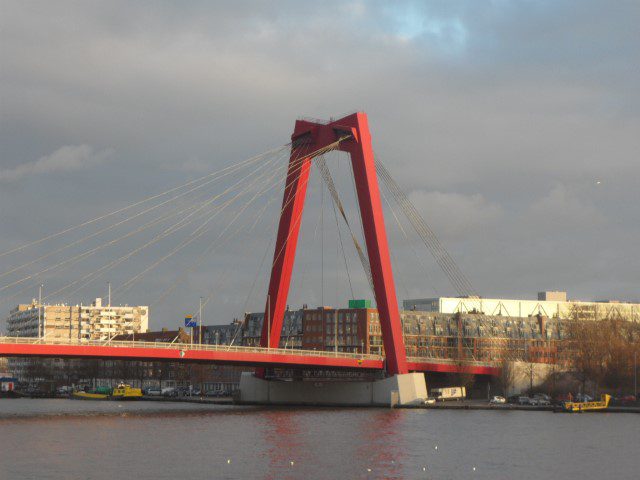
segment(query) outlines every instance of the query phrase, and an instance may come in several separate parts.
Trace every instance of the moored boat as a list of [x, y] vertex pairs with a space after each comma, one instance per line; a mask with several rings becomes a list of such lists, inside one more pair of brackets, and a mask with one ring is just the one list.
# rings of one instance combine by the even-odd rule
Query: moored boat
[[138, 388], [134, 388], [127, 384], [121, 383], [114, 389], [111, 395], [113, 399], [124, 400], [135, 400], [143, 397], [142, 390]]
[[105, 400], [109, 398], [109, 395], [107, 394], [91, 392], [78, 391], [74, 391], [70, 396], [75, 399], [94, 400]]
[[104, 387], [99, 387], [92, 391], [74, 391], [70, 398], [90, 400], [135, 400], [143, 397], [142, 392], [140, 388], [134, 388], [127, 384], [121, 383], [116, 388]]
[[567, 412], [582, 412], [603, 410], [607, 410], [611, 397], [611, 396], [607, 394], [603, 394], [600, 401], [580, 402], [565, 402], [563, 406], [563, 410]]
[[104, 400], [108, 399], [112, 392], [112, 389], [109, 387], [97, 387], [92, 390], [80, 390], [72, 392], [71, 398], [79, 399], [94, 400]]

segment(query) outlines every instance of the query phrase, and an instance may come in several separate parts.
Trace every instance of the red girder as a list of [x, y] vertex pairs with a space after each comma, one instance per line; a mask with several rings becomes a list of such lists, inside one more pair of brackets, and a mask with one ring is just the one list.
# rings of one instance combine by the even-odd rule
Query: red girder
[[374, 293], [379, 313], [383, 342], [387, 358], [386, 368], [389, 375], [408, 373], [400, 318], [379, 190], [367, 117], [365, 113], [359, 112], [326, 124], [297, 120], [292, 138], [293, 145], [286, 182], [271, 274], [261, 340], [261, 346], [274, 348], [278, 346], [287, 302], [311, 163], [313, 154], [347, 136], [336, 148], [350, 154], [374, 288]]
[[309, 356], [297, 353], [293, 349], [290, 354], [259, 352], [244, 352], [220, 350], [205, 350], [189, 349], [189, 345], [177, 345], [173, 348], [135, 347], [79, 345], [14, 344], [10, 343], [0, 343], [0, 356], [10, 356], [70, 358], [93, 358], [150, 361], [202, 362], [220, 364], [272, 367], [310, 367], [339, 368], [381, 370], [383, 366], [383, 360], [332, 357], [328, 356]]
[[474, 375], [481, 375], [498, 376], [500, 371], [499, 367], [487, 365], [462, 364], [442, 363], [437, 362], [437, 360], [419, 361], [421, 362], [411, 361], [407, 362], [408, 370], [416, 372], [445, 373], [466, 373]]
[[[0, 343], [0, 356], [17, 357], [86, 358], [114, 359], [142, 361], [156, 361], [197, 362], [257, 367], [285, 367], [363, 370], [381, 370], [385, 363], [381, 360], [332, 357], [328, 356], [308, 356], [294, 351], [284, 354], [253, 352], [243, 352], [219, 350], [191, 350], [188, 345], [177, 345], [173, 348], [76, 345], [61, 345]], [[409, 371], [426, 372], [467, 373], [478, 375], [487, 375], [498, 376], [499, 368], [490, 366], [443, 363], [431, 359], [423, 361], [411, 361], [406, 363]]]

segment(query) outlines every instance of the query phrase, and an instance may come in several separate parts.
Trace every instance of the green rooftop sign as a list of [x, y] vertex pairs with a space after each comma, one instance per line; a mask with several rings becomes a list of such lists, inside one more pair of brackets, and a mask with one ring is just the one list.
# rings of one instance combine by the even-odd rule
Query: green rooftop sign
[[349, 309], [362, 309], [371, 308], [371, 300], [359, 299], [355, 299], [353, 300], [349, 300]]

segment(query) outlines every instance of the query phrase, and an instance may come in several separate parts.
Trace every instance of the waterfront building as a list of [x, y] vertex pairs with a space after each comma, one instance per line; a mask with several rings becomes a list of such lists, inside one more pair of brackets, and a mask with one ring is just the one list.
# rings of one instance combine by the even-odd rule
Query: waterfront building
[[199, 343], [200, 331], [202, 332], [202, 343], [212, 345], [232, 345], [241, 346], [243, 343], [243, 322], [235, 319], [230, 324], [222, 325], [206, 325], [195, 327], [193, 330], [194, 343]]
[[[551, 318], [541, 315], [518, 317], [499, 315], [482, 315], [475, 313], [443, 313], [435, 311], [400, 311], [407, 357], [425, 357], [499, 362], [505, 359], [525, 360], [540, 363], [551, 363], [564, 362], [567, 358], [567, 322], [557, 318]], [[323, 307], [286, 312], [280, 347], [371, 354], [384, 354], [381, 326], [378, 311], [365, 302], [363, 308], [343, 308]], [[242, 332], [244, 346], [258, 346], [262, 329], [263, 312], [247, 314]]]
[[177, 330], [171, 330], [164, 328], [158, 331], [148, 331], [140, 333], [130, 333], [117, 335], [111, 340], [116, 341], [132, 341], [149, 342], [158, 343], [156, 342], [169, 343], [186, 344], [190, 343], [190, 334], [183, 328], [181, 327]]
[[[148, 329], [148, 306], [127, 306], [103, 305], [100, 297], [89, 305], [67, 305], [63, 304], [41, 305], [35, 300], [28, 304], [20, 304], [10, 311], [7, 321], [8, 335], [20, 337], [43, 337], [50, 340], [63, 339], [84, 342], [91, 340], [107, 341], [112, 340], [119, 334], [140, 334]], [[49, 372], [61, 372], [61, 377], [70, 377], [72, 371], [74, 376], [80, 377], [92, 369], [88, 367], [90, 361], [80, 360], [12, 358], [9, 361], [9, 368], [21, 381], [30, 380], [34, 381], [49, 376]]]
[[[302, 348], [306, 350], [322, 350], [359, 353], [373, 351], [371, 342], [377, 345], [373, 335], [369, 335], [369, 326], [377, 323], [378, 331], [380, 327], [377, 309], [366, 308], [338, 309], [327, 307], [321, 307], [316, 309], [303, 309], [303, 318]], [[381, 343], [381, 332], [378, 336]]]
[[404, 310], [409, 310], [447, 314], [464, 313], [477, 313], [494, 316], [519, 317], [517, 318], [540, 316], [551, 318], [583, 320], [597, 320], [619, 318], [634, 321], [640, 321], [640, 303], [622, 302], [613, 300], [591, 301], [567, 300], [566, 292], [547, 291], [538, 293], [538, 300], [508, 299], [495, 299], [472, 297], [443, 297], [410, 299], [402, 301]]
[[[302, 339], [303, 335], [303, 310], [291, 310], [287, 309], [285, 312], [281, 333], [279, 348], [283, 348], [298, 349], [302, 348], [303, 343]], [[243, 339], [242, 344], [246, 346], [259, 346], [262, 332], [262, 327], [264, 320], [264, 312], [255, 312], [253, 313], [246, 313], [242, 333]]]
[[8, 336], [35, 337], [40, 335], [49, 339], [76, 339], [80, 341], [95, 340], [109, 340], [119, 334], [133, 334], [146, 332], [148, 328], [149, 316], [149, 310], [147, 306], [128, 306], [102, 305], [102, 298], [98, 298], [89, 305], [66, 305], [62, 304], [48, 305], [39, 305], [35, 300], [28, 304], [21, 304], [11, 310], [7, 322]]

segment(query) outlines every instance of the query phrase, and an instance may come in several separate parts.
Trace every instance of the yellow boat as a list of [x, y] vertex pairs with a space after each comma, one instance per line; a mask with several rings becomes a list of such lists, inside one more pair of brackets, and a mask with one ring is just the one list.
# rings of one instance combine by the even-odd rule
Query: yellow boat
[[122, 383], [112, 389], [105, 387], [100, 387], [92, 392], [76, 391], [72, 393], [72, 398], [91, 400], [135, 400], [143, 397], [142, 390], [138, 388], [134, 388], [127, 384]]
[[141, 389], [137, 388], [134, 388], [127, 384], [122, 383], [113, 389], [112, 395], [111, 395], [113, 399], [124, 400], [132, 400], [142, 398], [143, 395]]
[[72, 398], [80, 399], [95, 400], [105, 400], [109, 398], [109, 395], [101, 393], [92, 393], [81, 391], [74, 391], [72, 394]]
[[611, 396], [607, 394], [603, 394], [600, 401], [582, 402], [564, 402], [564, 410], [568, 412], [581, 412], [603, 410], [607, 409], [611, 398]]

